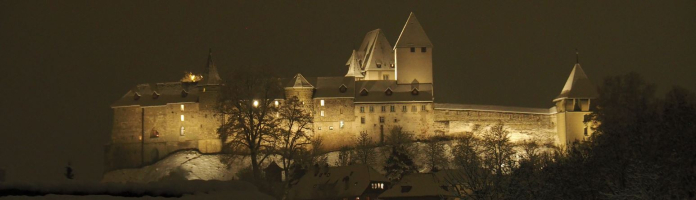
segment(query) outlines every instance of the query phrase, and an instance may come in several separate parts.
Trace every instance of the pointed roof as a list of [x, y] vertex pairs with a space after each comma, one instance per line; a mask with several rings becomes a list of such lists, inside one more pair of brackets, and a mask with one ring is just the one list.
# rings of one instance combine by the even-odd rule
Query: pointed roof
[[597, 91], [595, 87], [587, 77], [579, 63], [576, 63], [559, 96], [554, 99], [554, 101], [571, 98], [571, 99], [586, 98], [592, 99], [597, 97], [598, 95]]
[[299, 72], [296, 76], [294, 76], [290, 83], [291, 87], [296, 88], [313, 88], [315, 87], [306, 80]]
[[408, 47], [431, 47], [433, 46], [415, 15], [412, 11], [395, 45], [395, 48]]
[[361, 72], [360, 67], [359, 69], [359, 64], [357, 61], [357, 57], [356, 52], [354, 49], [353, 51], [350, 58], [349, 59], [346, 63], [346, 66], [348, 66], [348, 71], [345, 77], [364, 77]]
[[[394, 63], [394, 59], [393, 50], [391, 46], [386, 37], [380, 29], [376, 29], [367, 33], [357, 53], [360, 62], [361, 70], [395, 70], [389, 66]], [[378, 64], [382, 65], [378, 68], [377, 66]]]
[[203, 79], [199, 82], [199, 85], [220, 85], [223, 83], [218, 73], [216, 66], [213, 61], [212, 56], [212, 49], [210, 49], [206, 67], [204, 71]]

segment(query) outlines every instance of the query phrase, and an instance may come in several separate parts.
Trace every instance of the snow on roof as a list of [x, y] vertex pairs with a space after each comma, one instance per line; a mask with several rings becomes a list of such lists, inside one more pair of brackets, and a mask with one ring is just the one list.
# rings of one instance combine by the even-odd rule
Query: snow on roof
[[353, 197], [362, 195], [368, 187], [371, 182], [376, 182], [389, 183], [388, 179], [367, 165], [352, 165], [348, 166], [322, 168], [318, 170], [309, 170], [289, 192], [290, 199], [321, 199], [334, 198]]
[[346, 61], [346, 66], [348, 66], [348, 71], [346, 75], [344, 76], [349, 77], [364, 77], [361, 72], [359, 63], [358, 62], [356, 52], [357, 51], [353, 50], [351, 56], [347, 62]]
[[290, 82], [289, 87], [298, 88], [311, 88], [315, 87], [306, 80], [299, 72], [298, 74], [294, 76], [292, 80]]
[[359, 61], [361, 61], [360, 65], [362, 70], [395, 70], [389, 66], [394, 63], [394, 56], [392, 48], [390, 44], [387, 40], [385, 36], [380, 29], [376, 29], [367, 33], [359, 50], [359, 55], [361, 55]]
[[597, 91], [594, 85], [590, 81], [584, 72], [582, 68], [579, 63], [576, 63], [559, 96], [554, 99], [555, 102], [561, 99], [565, 99], [570, 98], [574, 99], [583, 98], [590, 98], [588, 99], [596, 98], [598, 95]]
[[392, 187], [381, 194], [379, 198], [389, 199], [390, 198], [413, 197], [452, 197], [453, 195], [441, 187], [446, 185], [442, 183], [434, 176], [436, 175], [429, 173], [417, 173], [415, 174], [410, 174], [406, 175], [397, 183]]
[[[363, 81], [356, 81], [356, 88], [355, 101], [356, 103], [379, 102], [433, 102], [432, 89], [432, 84], [426, 83], [418, 84], [418, 90], [416, 94], [412, 93], [413, 85], [411, 84], [398, 84], [393, 80], [367, 80]], [[369, 93], [366, 95], [361, 95], [360, 91], [365, 88]], [[391, 95], [386, 94], [385, 92], [389, 87], [392, 91]]]
[[198, 91], [193, 83], [185, 82], [169, 82], [165, 83], [160, 83], [140, 84], [136, 86], [111, 105], [112, 108], [130, 106], [161, 106], [172, 103], [193, 103], [198, 101]]
[[410, 47], [431, 47], [433, 46], [415, 15], [413, 12], [411, 12], [407, 21], [395, 45], [395, 48]]
[[485, 105], [465, 104], [440, 103], [439, 103], [434, 104], [434, 109], [445, 110], [462, 110], [485, 111], [497, 112], [516, 113], [539, 114], [552, 114], [551, 109], [539, 108], [514, 107], [508, 106]]

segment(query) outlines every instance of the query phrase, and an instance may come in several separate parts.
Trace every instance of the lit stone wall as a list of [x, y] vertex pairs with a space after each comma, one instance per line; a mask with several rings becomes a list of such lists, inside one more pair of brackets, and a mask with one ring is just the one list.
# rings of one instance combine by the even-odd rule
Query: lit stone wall
[[[352, 143], [359, 132], [354, 129], [355, 119], [353, 98], [315, 98], [313, 104], [313, 113], [314, 119], [313, 130], [315, 134], [321, 136], [324, 140], [323, 142], [324, 148], [333, 150], [338, 149], [343, 146], [352, 145]], [[321, 100], [324, 100], [324, 106], [321, 106]], [[321, 116], [321, 111], [324, 111], [324, 116]], [[343, 121], [343, 127], [341, 127], [341, 121]]]
[[545, 142], [558, 143], [558, 138], [556, 128], [556, 114], [550, 114], [519, 113], [507, 112], [486, 111], [464, 110], [453, 110], [437, 109], [435, 112], [435, 122], [439, 125], [438, 129], [449, 135], [455, 135], [467, 132], [475, 133], [485, 129], [501, 121], [510, 132], [511, 141], [518, 142], [526, 140], [535, 140], [541, 142]]
[[[137, 167], [143, 164], [149, 164], [157, 161], [170, 153], [183, 149], [197, 149], [204, 153], [212, 153], [219, 152], [221, 148], [221, 143], [216, 132], [221, 122], [220, 118], [207, 111], [199, 111], [199, 103], [180, 103], [161, 106], [143, 107], [135, 106], [114, 108], [114, 126], [112, 130], [112, 141], [106, 146], [105, 161], [106, 170]], [[185, 127], [182, 136], [181, 127]], [[141, 142], [141, 134], [145, 136]], [[185, 109], [180, 109], [183, 104]], [[183, 114], [184, 120], [180, 119]]]

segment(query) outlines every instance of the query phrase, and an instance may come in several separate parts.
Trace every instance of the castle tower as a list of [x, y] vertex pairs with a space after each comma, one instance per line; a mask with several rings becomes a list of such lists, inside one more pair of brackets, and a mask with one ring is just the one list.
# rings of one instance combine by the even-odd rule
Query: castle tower
[[413, 13], [411, 13], [396, 43], [394, 48], [396, 64], [396, 78], [398, 84], [410, 84], [415, 80], [420, 83], [433, 83], [432, 70], [432, 50], [433, 46], [419, 22]]
[[204, 71], [203, 78], [198, 82], [197, 86], [199, 89], [199, 96], [200, 110], [209, 111], [213, 109], [219, 95], [220, 90], [223, 82], [219, 75], [215, 64], [212, 58], [212, 50], [210, 50], [208, 59]]
[[367, 33], [357, 53], [358, 57], [358, 61], [361, 72], [364, 72], [364, 80], [395, 80], [395, 64], [393, 50], [386, 38], [381, 29], [376, 29]]
[[576, 140], [583, 140], [592, 134], [593, 130], [592, 123], [586, 123], [585, 120], [586, 116], [590, 114], [592, 99], [597, 98], [598, 94], [596, 88], [587, 77], [579, 63], [576, 63], [559, 96], [554, 99], [557, 115], [557, 129], [559, 141], [561, 145], [572, 142]]
[[292, 78], [285, 88], [285, 96], [287, 99], [291, 98], [296, 97], [308, 108], [312, 108], [312, 99], [315, 87], [302, 75], [298, 73], [297, 75]]

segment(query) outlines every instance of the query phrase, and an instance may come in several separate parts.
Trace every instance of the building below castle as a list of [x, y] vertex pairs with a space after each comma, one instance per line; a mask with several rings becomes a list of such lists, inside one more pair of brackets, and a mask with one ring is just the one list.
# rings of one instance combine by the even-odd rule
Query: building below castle
[[[325, 147], [334, 150], [349, 144], [362, 132], [366, 132], [377, 142], [383, 141], [390, 131], [397, 126], [421, 139], [433, 136], [442, 136], [482, 130], [496, 123], [503, 122], [510, 132], [512, 141], [531, 140], [559, 145], [576, 140], [582, 140], [592, 134], [593, 127], [583, 122], [586, 115], [590, 114], [590, 102], [597, 97], [597, 92], [577, 62], [559, 96], [551, 100], [555, 105], [550, 108], [532, 108], [480, 105], [435, 103], [432, 57], [434, 47], [415, 15], [411, 13], [393, 48], [379, 28], [367, 33], [359, 49], [354, 50], [345, 64], [347, 75], [330, 77], [308, 77], [298, 74], [285, 82], [285, 98], [297, 97], [309, 107], [314, 118], [313, 134], [323, 136]], [[184, 149], [197, 149], [203, 153], [213, 153], [220, 152], [222, 144], [216, 132], [223, 119], [213, 109], [220, 90], [224, 85], [210, 54], [202, 77], [191, 74], [176, 82], [137, 85], [111, 106], [114, 111], [114, 123], [110, 141], [105, 148], [105, 159], [106, 171], [117, 169], [136, 167], [155, 162], [172, 152]]]

